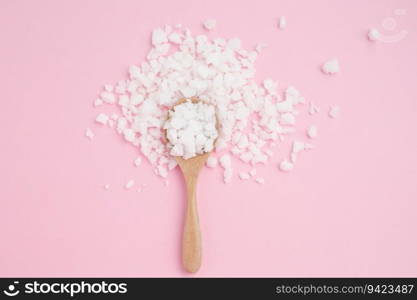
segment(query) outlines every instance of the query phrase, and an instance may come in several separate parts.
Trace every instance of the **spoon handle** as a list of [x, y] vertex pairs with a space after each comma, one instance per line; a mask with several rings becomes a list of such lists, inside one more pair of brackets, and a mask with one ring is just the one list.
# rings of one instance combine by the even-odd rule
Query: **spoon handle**
[[201, 255], [202, 251], [201, 246], [201, 236], [199, 222], [196, 199], [196, 192], [197, 176], [188, 176], [185, 178], [187, 190], [187, 205], [185, 219], [185, 224], [183, 236], [182, 255], [184, 268], [189, 272], [194, 273], [198, 271], [200, 267], [201, 263]]

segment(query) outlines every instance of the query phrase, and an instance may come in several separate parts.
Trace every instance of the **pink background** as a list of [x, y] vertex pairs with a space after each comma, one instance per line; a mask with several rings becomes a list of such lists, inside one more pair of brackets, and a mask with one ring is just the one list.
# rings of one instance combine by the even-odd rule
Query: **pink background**
[[[301, 114], [299, 128], [315, 123], [319, 128], [316, 149], [302, 154], [293, 172], [285, 174], [277, 170], [276, 162], [288, 155], [288, 144], [277, 151], [271, 165], [257, 168], [260, 175], [266, 179], [265, 185], [235, 180], [229, 185], [222, 184], [220, 170], [205, 170], [201, 177], [198, 196], [204, 247], [203, 266], [197, 276], [417, 276], [417, 56], [417, 1], [241, 1], [183, 1], [29, 1], [3, 0], [0, 4], [1, 149], [0, 164], [0, 276], [189, 276], [181, 270], [180, 243], [185, 200], [182, 182], [178, 169], [170, 175], [170, 186], [166, 188], [147, 162], [137, 169], [132, 165], [138, 151], [125, 143], [113, 132], [92, 123], [97, 111], [91, 105], [104, 83], [112, 83], [125, 77], [128, 65], [142, 61], [150, 46], [150, 31], [159, 25], [181, 23], [202, 34], [201, 22], [208, 17], [217, 19], [219, 25], [209, 37], [240, 37], [247, 49], [260, 41], [270, 45], [260, 56], [257, 63], [257, 81], [269, 77], [279, 80], [282, 88], [292, 83], [309, 99], [317, 103], [325, 111], [314, 117]], [[410, 33], [403, 41], [391, 44], [367, 42], [366, 33], [369, 27], [381, 27], [382, 19], [391, 15], [398, 21], [398, 29], [405, 29]], [[320, 63], [335, 56], [339, 58], [342, 70], [334, 77], [324, 76], [319, 69]], [[130, 177], [148, 185], [140, 194], [135, 190], [125, 191], [123, 186]], [[341, 118], [330, 120], [326, 113], [330, 104], [341, 105]], [[288, 27], [283, 31], [277, 30], [276, 23], [280, 15], [287, 15]], [[92, 142], [83, 136], [86, 127], [91, 127], [97, 135]], [[406, 16], [394, 16], [393, 11], [398, 8], [407, 9]], [[105, 183], [112, 185], [108, 192], [102, 188]], [[235, 170], [247, 169], [236, 162]]]

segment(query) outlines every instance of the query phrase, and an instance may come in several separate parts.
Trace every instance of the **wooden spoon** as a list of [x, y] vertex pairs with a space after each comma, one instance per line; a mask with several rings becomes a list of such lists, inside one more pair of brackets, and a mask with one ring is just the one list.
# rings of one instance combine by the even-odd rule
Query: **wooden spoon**
[[[182, 172], [186, 184], [187, 198], [187, 205], [185, 217], [185, 221], [182, 246], [182, 259], [184, 268], [189, 272], [194, 273], [198, 271], [201, 265], [202, 250], [201, 243], [201, 236], [196, 199], [196, 187], [199, 173], [210, 155], [210, 151], [188, 159], [178, 156], [174, 156]], [[197, 98], [192, 98], [190, 99], [182, 99], [175, 103], [173, 107], [190, 100], [194, 103], [201, 101]]]

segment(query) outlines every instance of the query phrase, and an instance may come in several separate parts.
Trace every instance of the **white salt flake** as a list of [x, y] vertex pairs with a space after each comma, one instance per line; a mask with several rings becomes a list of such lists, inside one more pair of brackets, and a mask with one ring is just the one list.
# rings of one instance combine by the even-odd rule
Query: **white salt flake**
[[129, 189], [133, 187], [135, 182], [133, 179], [130, 179], [125, 185], [125, 189]]
[[257, 172], [256, 169], [252, 169], [249, 171], [249, 175], [253, 177], [256, 176]]
[[229, 154], [223, 154], [225, 155], [221, 156], [219, 161], [221, 166], [225, 169], [227, 169], [231, 167], [231, 158]]
[[156, 46], [160, 44], [165, 43], [168, 41], [166, 33], [163, 29], [159, 28], [158, 28], [154, 30], [152, 34], [152, 44]]
[[94, 102], [94, 105], [95, 107], [103, 105], [104, 101], [103, 103], [103, 100], [98, 98], [98, 100], [97, 98]]
[[293, 163], [292, 163], [287, 160], [282, 160], [284, 161], [281, 161], [279, 165], [279, 169], [282, 171], [287, 172], [291, 171], [293, 168]]
[[110, 185], [108, 184], [106, 184], [102, 187], [106, 190], [109, 190], [110, 189]]
[[259, 184], [264, 184], [265, 182], [264, 178], [261, 178], [259, 177], [254, 180]]
[[208, 30], [212, 30], [216, 27], [217, 23], [218, 22], [214, 19], [209, 19], [205, 20], [203, 24], [204, 28]]
[[101, 124], [106, 125], [109, 119], [107, 115], [103, 113], [100, 113], [96, 118], [95, 120], [96, 122]]
[[246, 172], [240, 172], [239, 174], [239, 178], [243, 180], [246, 180], [250, 178], [250, 175]]
[[319, 106], [318, 108], [313, 102], [310, 102], [309, 105], [309, 114], [312, 115], [313, 115], [320, 112]]
[[92, 130], [90, 128], [86, 128], [85, 132], [85, 136], [91, 140], [94, 138], [94, 134]]
[[211, 168], [213, 168], [217, 167], [218, 163], [218, 161], [216, 157], [210, 156], [207, 160], [206, 165]]
[[279, 19], [278, 23], [278, 27], [281, 29], [285, 29], [287, 25], [286, 17], [285, 16], [281, 16]]
[[175, 32], [169, 35], [168, 40], [172, 43], [176, 44], [180, 44], [182, 42], [182, 38], [181, 35]]
[[142, 161], [141, 157], [139, 157], [134, 160], [134, 165], [137, 167], [141, 165]]
[[105, 91], [109, 92], [113, 92], [114, 88], [112, 85], [108, 84], [107, 83], [104, 87]]
[[225, 183], [229, 183], [231, 180], [233, 174], [233, 170], [230, 168], [228, 168], [224, 170], [224, 174], [223, 175], [224, 181]]
[[338, 118], [340, 113], [340, 107], [338, 106], [331, 106], [329, 110], [329, 114], [328, 112], [329, 117], [334, 118]]
[[317, 137], [317, 133], [318, 131], [317, 126], [313, 125], [312, 125], [308, 127], [307, 131], [307, 135], [309, 138], [313, 138]]
[[260, 43], [256, 45], [255, 48], [256, 52], [260, 53], [261, 52], [267, 47], [267, 44], [263, 43]]
[[378, 29], [373, 28], [368, 31], [368, 35], [367, 36], [370, 41], [375, 41], [379, 40], [379, 39], [381, 35]]
[[337, 58], [334, 58], [324, 63], [322, 67], [322, 71], [326, 74], [335, 74], [339, 72], [340, 70], [339, 62]]

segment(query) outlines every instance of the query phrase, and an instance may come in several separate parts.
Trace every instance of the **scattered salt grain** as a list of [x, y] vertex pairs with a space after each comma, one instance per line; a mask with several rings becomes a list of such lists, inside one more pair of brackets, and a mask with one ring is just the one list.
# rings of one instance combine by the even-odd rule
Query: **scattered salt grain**
[[261, 52], [267, 47], [267, 44], [263, 43], [260, 43], [256, 45], [255, 48], [256, 52], [260, 53]]
[[220, 159], [220, 165], [225, 169], [227, 169], [231, 167], [231, 159], [230, 155], [227, 154], [223, 155]]
[[142, 161], [143, 160], [139, 157], [134, 160], [134, 165], [137, 167], [141, 165]]
[[125, 189], [129, 189], [133, 187], [135, 182], [133, 181], [135, 180], [131, 179], [125, 184]]
[[264, 184], [265, 182], [265, 180], [264, 179], [259, 177], [260, 178], [256, 178], [255, 181], [259, 184]]
[[95, 120], [96, 122], [101, 124], [106, 125], [109, 119], [107, 115], [103, 113], [100, 113], [96, 118]]
[[380, 37], [380, 33], [378, 29], [373, 28], [368, 31], [368, 35], [367, 36], [370, 41], [377, 41]]
[[89, 128], [87, 128], [85, 132], [85, 136], [91, 140], [94, 138], [94, 134], [92, 130]]
[[312, 125], [308, 127], [307, 132], [307, 136], [310, 138], [315, 138], [317, 135], [317, 131], [318, 133], [317, 127], [314, 125]]
[[107, 83], [104, 87], [105, 91], [109, 92], [113, 92], [114, 88], [112, 85], [108, 84]]
[[281, 16], [279, 19], [278, 23], [278, 27], [281, 29], [285, 29], [287, 25], [286, 17], [285, 16]]
[[98, 100], [97, 98], [94, 102], [94, 105], [95, 107], [103, 105], [104, 101], [103, 103], [103, 100], [98, 98]]
[[329, 114], [328, 112], [329, 117], [334, 118], [338, 118], [340, 113], [340, 107], [338, 106], [331, 106], [329, 110]]
[[224, 171], [223, 178], [224, 176], [224, 181], [225, 183], [229, 183], [231, 180], [233, 174], [233, 170], [230, 168], [226, 169]]
[[210, 156], [207, 160], [206, 165], [211, 168], [213, 168], [217, 167], [218, 163], [218, 161], [216, 157]]
[[310, 150], [314, 148], [312, 144], [301, 142], [303, 141], [297, 141], [297, 140], [293, 142], [292, 152], [294, 153], [298, 153], [305, 150]]
[[105, 91], [100, 94], [100, 96], [102, 101], [106, 103], [111, 104], [115, 103], [116, 99], [116, 97], [113, 93]]
[[212, 30], [216, 27], [217, 23], [217, 21], [213, 19], [209, 19], [205, 20], [203, 24], [204, 28], [208, 30]]
[[322, 67], [322, 71], [326, 74], [335, 74], [339, 72], [340, 71], [340, 67], [339, 62], [337, 58], [334, 58], [324, 63]]
[[239, 178], [243, 180], [246, 180], [250, 178], [250, 175], [246, 172], [240, 172], [239, 174]]
[[282, 171], [287, 172], [291, 171], [293, 168], [293, 163], [291, 163], [291, 162], [287, 160], [283, 160], [279, 165], [279, 169]]
[[165, 43], [168, 41], [166, 34], [164, 30], [160, 28], [158, 28], [154, 30], [152, 34], [152, 43], [155, 47], [156, 46], [160, 44]]
[[309, 105], [309, 114], [312, 115], [313, 115], [320, 112], [319, 106], [318, 108], [313, 102], [310, 102]]
[[109, 184], [106, 184], [102, 187], [106, 190], [109, 190], [110, 187]]
[[249, 171], [249, 175], [253, 177], [256, 176], [257, 172], [256, 169], [252, 169]]

